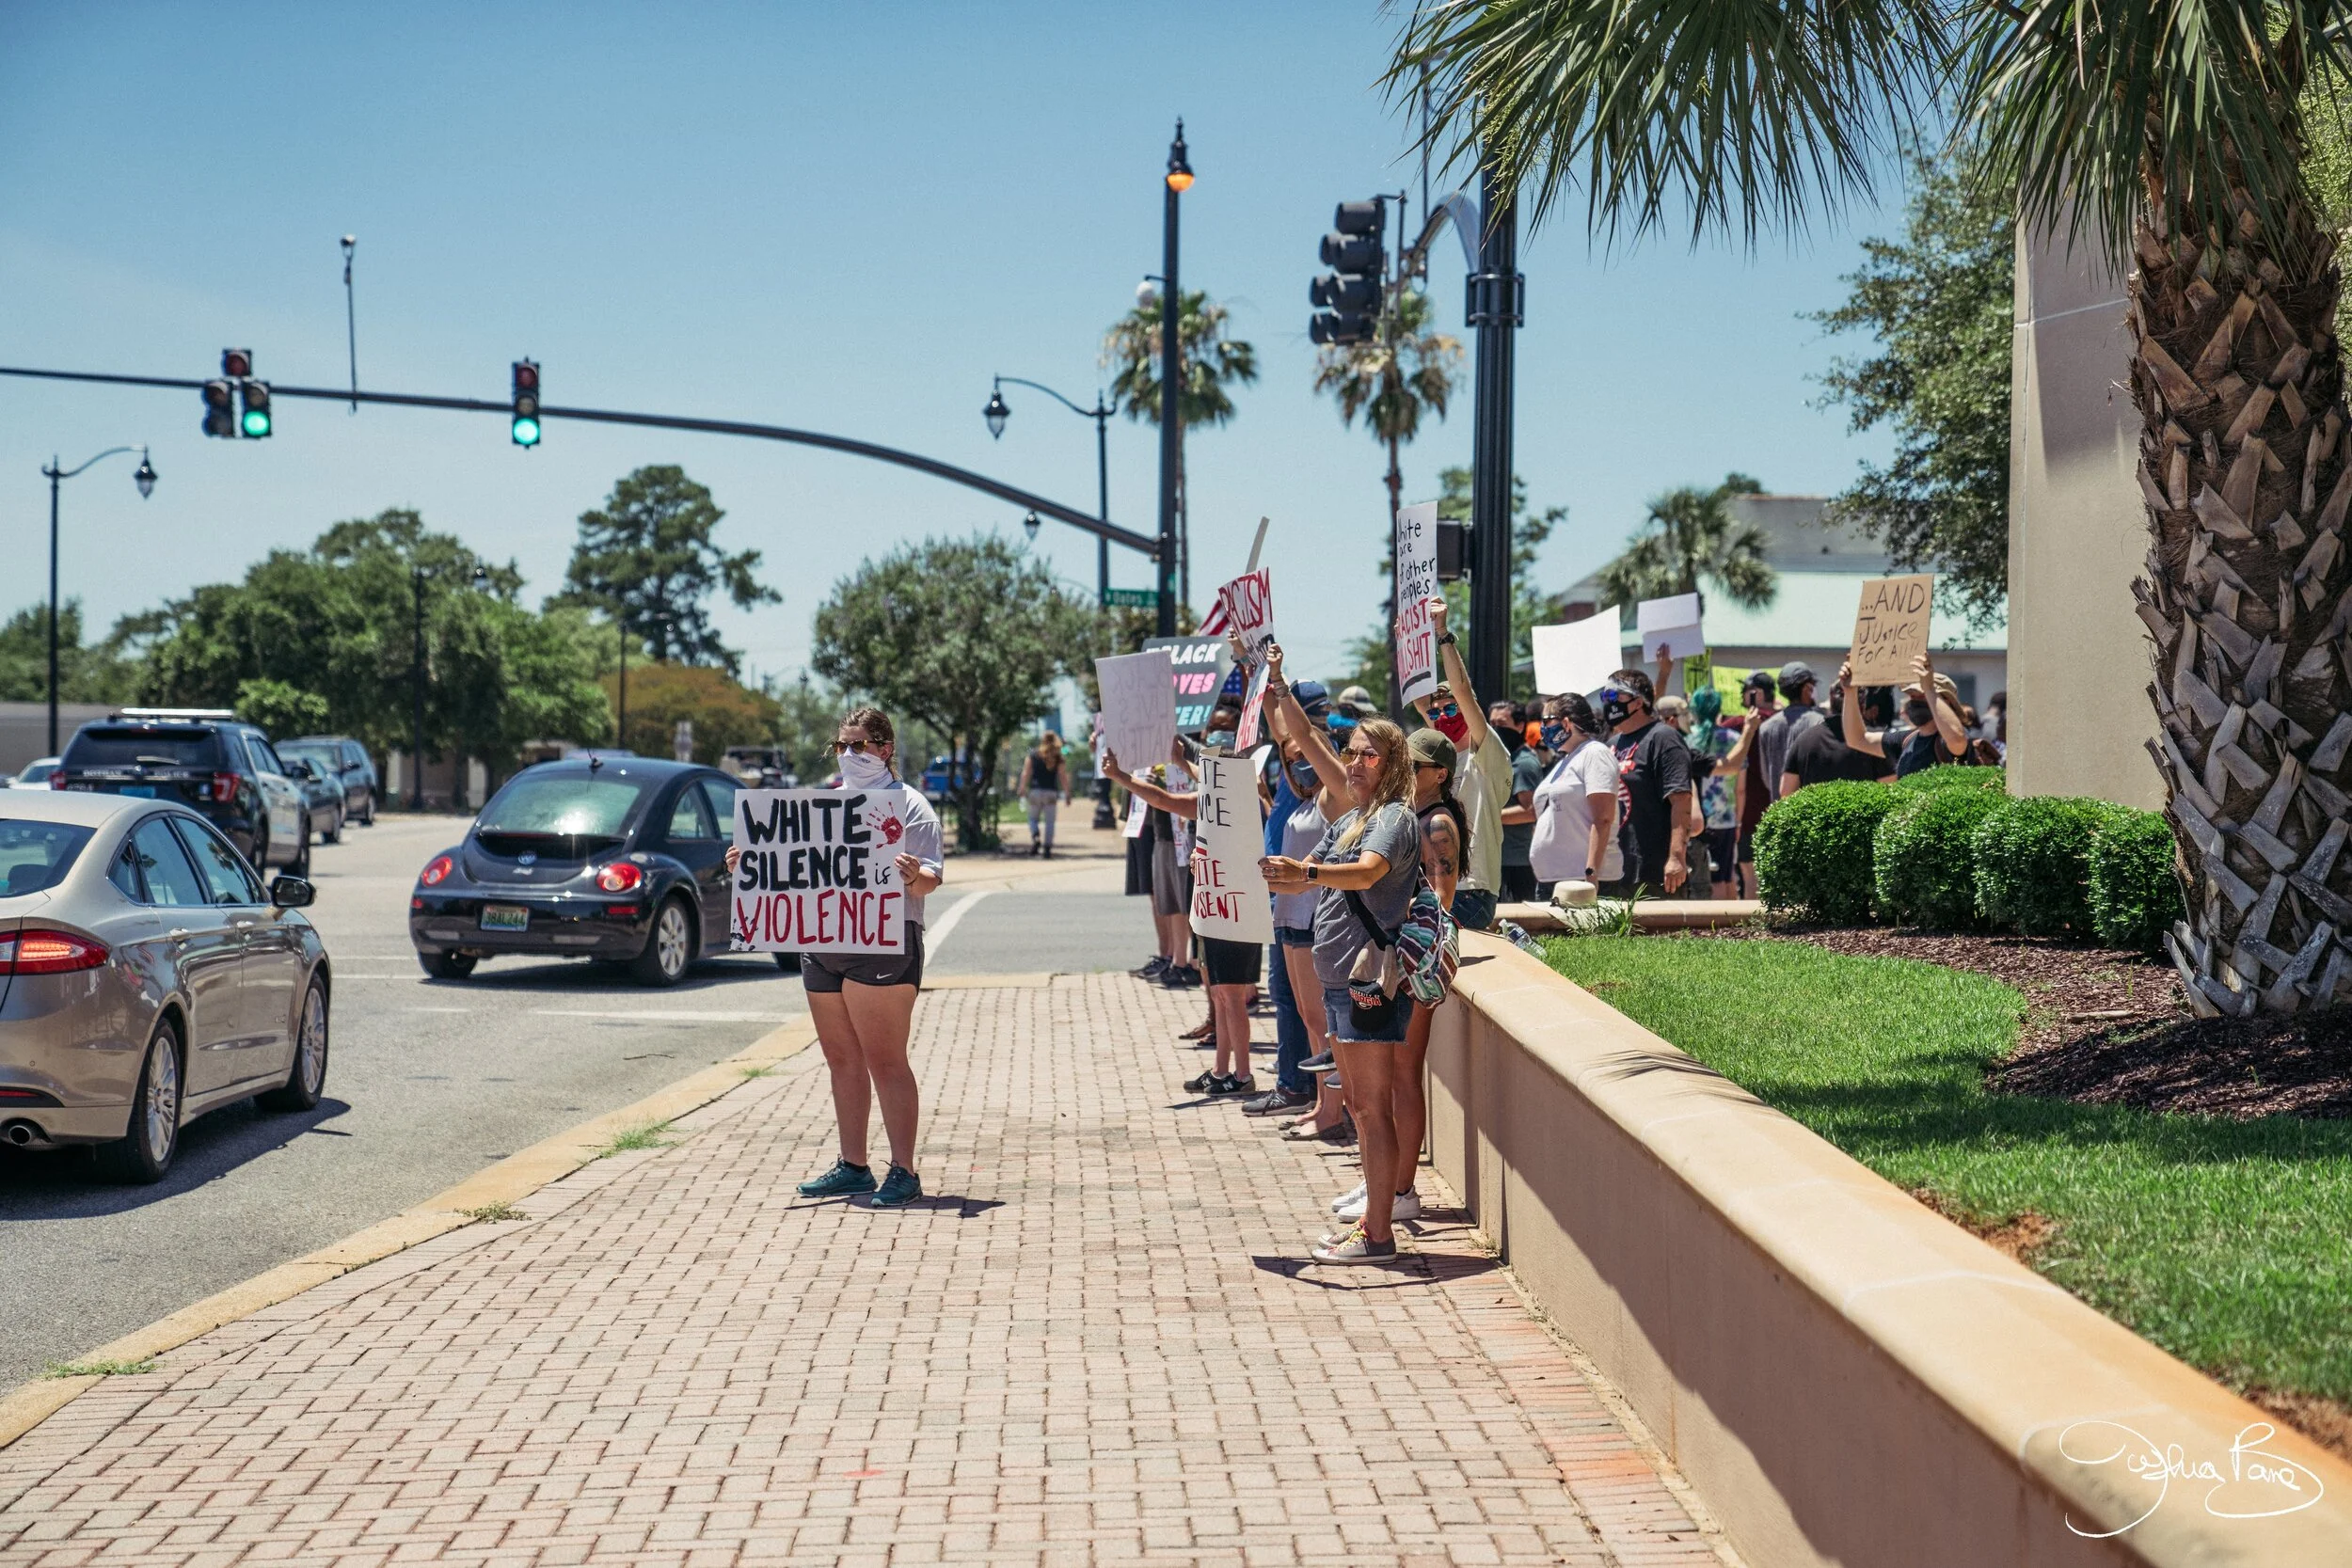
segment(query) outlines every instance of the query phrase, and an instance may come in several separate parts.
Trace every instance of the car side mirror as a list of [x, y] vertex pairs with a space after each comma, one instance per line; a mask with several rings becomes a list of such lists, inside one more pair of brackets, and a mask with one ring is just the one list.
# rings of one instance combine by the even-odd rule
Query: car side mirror
[[273, 906], [281, 909], [296, 909], [309, 907], [314, 902], [315, 891], [313, 884], [305, 879], [290, 875], [281, 875], [273, 879], [268, 889]]

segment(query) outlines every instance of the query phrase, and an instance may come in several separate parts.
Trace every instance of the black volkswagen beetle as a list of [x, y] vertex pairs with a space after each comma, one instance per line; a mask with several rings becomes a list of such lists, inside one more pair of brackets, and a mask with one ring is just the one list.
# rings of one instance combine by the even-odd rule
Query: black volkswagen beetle
[[622, 969], [649, 987], [675, 984], [697, 958], [728, 948], [730, 896], [723, 864], [739, 783], [717, 768], [654, 759], [586, 756], [533, 765], [510, 779], [483, 808], [461, 844], [430, 859], [418, 879], [411, 899], [409, 929], [424, 971], [439, 979], [464, 979], [483, 958], [507, 955], [586, 958]]

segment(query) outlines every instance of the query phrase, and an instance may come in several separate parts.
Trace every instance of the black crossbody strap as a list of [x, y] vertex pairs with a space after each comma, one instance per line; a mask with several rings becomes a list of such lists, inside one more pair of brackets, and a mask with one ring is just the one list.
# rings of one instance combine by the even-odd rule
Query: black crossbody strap
[[1343, 895], [1356, 917], [1373, 942], [1384, 951], [1392, 946], [1396, 940], [1396, 933], [1386, 932], [1374, 918], [1368, 908], [1357, 893], [1351, 890], [1343, 890]]

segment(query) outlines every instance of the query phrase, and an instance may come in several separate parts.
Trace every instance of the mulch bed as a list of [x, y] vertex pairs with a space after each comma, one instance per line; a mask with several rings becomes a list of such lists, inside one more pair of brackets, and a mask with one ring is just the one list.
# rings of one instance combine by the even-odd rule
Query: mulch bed
[[1778, 927], [1771, 934], [1852, 955], [1912, 958], [1987, 975], [2021, 990], [2028, 1005], [2017, 1048], [1988, 1078], [1995, 1092], [2136, 1106], [2152, 1112], [2219, 1116], [2240, 1120], [2276, 1115], [2317, 1118], [2352, 1117], [2352, 1008], [2330, 1008], [2288, 1018], [2195, 1020], [2187, 1011], [2176, 974], [2169, 964], [2144, 956], [2048, 939], [1967, 934], [1938, 934], [1888, 928]]

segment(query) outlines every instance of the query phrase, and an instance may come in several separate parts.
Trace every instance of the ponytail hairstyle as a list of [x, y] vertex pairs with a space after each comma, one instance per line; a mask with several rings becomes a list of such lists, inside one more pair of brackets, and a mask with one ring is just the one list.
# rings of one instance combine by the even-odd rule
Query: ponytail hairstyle
[[1412, 795], [1412, 761], [1404, 732], [1394, 723], [1383, 718], [1367, 718], [1358, 724], [1355, 736], [1378, 751], [1382, 760], [1370, 800], [1358, 810], [1353, 821], [1335, 843], [1335, 850], [1352, 849], [1369, 827], [1375, 816], [1389, 805], [1408, 803]]
[[885, 713], [878, 707], [866, 705], [853, 709], [843, 718], [841, 725], [861, 727], [866, 731], [870, 743], [890, 749], [891, 754], [886, 760], [895, 768], [896, 752], [894, 725]]

